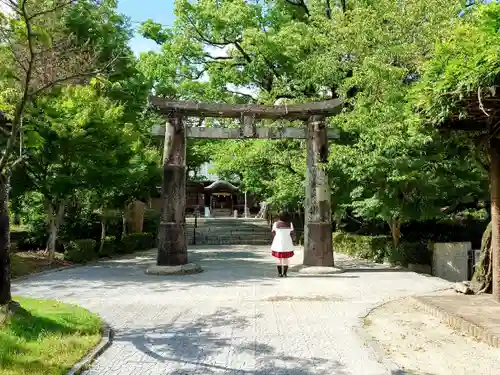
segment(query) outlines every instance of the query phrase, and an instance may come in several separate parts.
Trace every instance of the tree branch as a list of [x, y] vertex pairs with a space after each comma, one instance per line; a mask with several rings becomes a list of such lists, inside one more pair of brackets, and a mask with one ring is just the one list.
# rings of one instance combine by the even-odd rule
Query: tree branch
[[187, 16], [187, 18], [194, 30], [201, 40], [207, 44], [215, 46], [224, 46], [229, 45], [235, 43], [226, 40], [219, 42], [210, 40], [204, 36], [202, 32], [199, 30], [194, 21], [191, 17]]
[[307, 16], [310, 16], [310, 13], [308, 9], [307, 5], [306, 5], [304, 0], [285, 0], [287, 3], [295, 6], [302, 7], [304, 10]]
[[10, 170], [12, 171], [19, 165], [23, 163], [28, 159], [28, 155], [24, 154], [15, 160], [9, 167]]
[[325, 14], [327, 18], [331, 20], [332, 19], [332, 15], [331, 2], [330, 0], [326, 0], [326, 5]]
[[236, 41], [232, 44], [234, 44], [236, 48], [243, 56], [248, 63], [251, 63], [252, 61], [251, 57], [245, 52], [241, 46], [238, 41]]
[[252, 95], [235, 91], [227, 89], [226, 90], [227, 92], [244, 97], [248, 98], [254, 101], [258, 100], [252, 96]]
[[275, 166], [282, 167], [286, 169], [293, 174], [298, 175], [300, 175], [300, 173], [295, 170], [292, 166], [291, 164], [273, 163], [271, 163]]
[[69, 81], [79, 78], [90, 77], [94, 77], [105, 71], [109, 67], [115, 63], [121, 54], [117, 54], [113, 59], [109, 61], [107, 65], [101, 69], [96, 70], [91, 72], [80, 72], [54, 80], [48, 83], [35, 91], [29, 95], [32, 98], [36, 96], [40, 93], [50, 88]]
[[51, 13], [64, 8], [67, 6], [71, 5], [73, 2], [73, 0], [68, 0], [52, 8], [41, 11], [37, 13], [32, 14], [28, 19], [29, 21], [33, 20], [33, 19], [46, 14]]
[[205, 52], [204, 56], [212, 60], [212, 61], [223, 60], [232, 60], [233, 58], [234, 57], [228, 56], [211, 56], [210, 54], [206, 53]]
[[485, 109], [482, 102], [481, 93], [481, 88], [479, 85], [477, 93], [479, 105], [479, 107], [484, 114], [488, 117], [490, 117], [490, 115]]
[[28, 64], [24, 81], [22, 96], [19, 103], [16, 107], [14, 118], [12, 124], [11, 136], [8, 138], [6, 146], [0, 160], [0, 172], [4, 170], [10, 155], [14, 146], [15, 140], [20, 129], [22, 117], [29, 98], [29, 87], [32, 76], [35, 55], [33, 43], [33, 37], [32, 26], [26, 10], [26, 0], [22, 0], [20, 9], [25, 23], [29, 55]]
[[347, 10], [347, 7], [346, 0], [340, 0], [342, 12], [345, 14]]

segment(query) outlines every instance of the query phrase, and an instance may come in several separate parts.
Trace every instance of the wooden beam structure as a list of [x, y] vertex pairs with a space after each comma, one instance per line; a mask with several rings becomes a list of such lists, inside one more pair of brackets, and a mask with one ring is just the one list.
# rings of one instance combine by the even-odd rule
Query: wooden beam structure
[[[186, 128], [186, 138], [205, 139], [242, 139], [246, 138], [261, 139], [307, 139], [306, 128], [290, 127], [275, 128], [267, 127], [256, 127], [250, 131], [244, 128], [230, 128], [208, 127], [190, 127]], [[162, 125], [154, 125], [151, 130], [151, 133], [155, 136], [164, 136], [165, 132], [166, 126]], [[337, 129], [327, 129], [327, 135], [328, 139], [336, 139], [339, 135]]]
[[[162, 189], [162, 209], [159, 236], [157, 266], [174, 266], [188, 264], [188, 259], [185, 233], [186, 157], [186, 138], [215, 139], [306, 139], [307, 151], [305, 218], [305, 240], [303, 265], [308, 266], [334, 267], [332, 240], [332, 231], [330, 197], [331, 192], [328, 181], [328, 176], [323, 166], [328, 160], [328, 140], [338, 138], [338, 134], [335, 130], [326, 128], [326, 117], [338, 114], [342, 108], [342, 102], [337, 99], [314, 103], [275, 106], [265, 105], [236, 105], [170, 101], [151, 96], [150, 102], [168, 118], [167, 124], [152, 127], [152, 135], [163, 136], [165, 140], [164, 155], [164, 175]], [[241, 118], [241, 126], [237, 128], [223, 128], [185, 127], [185, 118], [192, 116], [200, 117]], [[292, 127], [276, 128], [256, 126], [256, 120], [270, 119], [303, 120], [305, 127]]]
[[324, 101], [302, 104], [280, 105], [235, 104], [209, 103], [202, 103], [190, 101], [173, 101], [154, 96], [150, 96], [149, 102], [162, 113], [168, 116], [173, 115], [180, 115], [190, 117], [242, 118], [247, 116], [260, 119], [307, 120], [309, 117], [317, 115], [326, 117], [333, 116], [339, 113], [343, 107], [343, 102], [339, 99], [333, 99]]

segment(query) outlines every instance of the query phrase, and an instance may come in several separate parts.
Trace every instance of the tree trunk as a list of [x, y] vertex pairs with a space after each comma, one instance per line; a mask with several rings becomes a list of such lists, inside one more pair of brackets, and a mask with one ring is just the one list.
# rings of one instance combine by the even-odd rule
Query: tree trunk
[[401, 236], [401, 224], [399, 219], [397, 218], [392, 218], [389, 222], [393, 244], [395, 248], [399, 245]]
[[128, 208], [128, 204], [126, 203], [125, 202], [124, 209], [122, 216], [122, 231], [121, 238], [127, 234], [127, 222]]
[[8, 209], [9, 193], [9, 177], [4, 175], [0, 175], [0, 305], [8, 305], [11, 301], [10, 265], [10, 255], [9, 251], [10, 243], [10, 238], [9, 215]]
[[102, 214], [101, 217], [101, 235], [100, 240], [99, 253], [102, 253], [103, 248], [105, 239], [106, 237], [106, 220], [104, 216], [104, 214]]
[[470, 284], [470, 289], [476, 294], [488, 293], [491, 291], [492, 283], [492, 260], [491, 255], [492, 246], [491, 248], [492, 236], [492, 223], [491, 220], [483, 234], [481, 245], [481, 249], [480, 260], [476, 266], [472, 280]]
[[56, 203], [56, 211], [51, 201], [47, 201], [46, 204], [47, 213], [49, 220], [49, 237], [47, 243], [46, 250], [48, 253], [48, 258], [49, 264], [53, 264], [52, 263], [55, 257], [56, 248], [58, 233], [58, 231], [64, 215], [65, 205], [65, 200]]
[[500, 302], [500, 139], [493, 138], [490, 142], [490, 183], [491, 205], [492, 238], [491, 245], [492, 271], [492, 287], [493, 299], [498, 302]]

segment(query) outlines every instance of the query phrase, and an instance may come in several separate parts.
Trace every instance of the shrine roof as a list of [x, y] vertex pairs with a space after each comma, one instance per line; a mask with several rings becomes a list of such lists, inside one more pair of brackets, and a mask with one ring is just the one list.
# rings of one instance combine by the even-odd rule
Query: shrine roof
[[238, 188], [229, 182], [221, 180], [214, 182], [208, 186], [205, 187], [204, 190], [210, 192], [234, 192], [238, 191]]

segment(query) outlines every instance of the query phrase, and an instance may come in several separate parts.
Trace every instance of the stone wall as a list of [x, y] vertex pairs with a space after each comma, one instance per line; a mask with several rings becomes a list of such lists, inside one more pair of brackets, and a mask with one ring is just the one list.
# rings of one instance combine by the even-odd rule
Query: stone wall
[[436, 243], [434, 244], [432, 265], [433, 275], [452, 282], [459, 282], [468, 280], [468, 254], [472, 247], [471, 242], [457, 242], [455, 243]]

